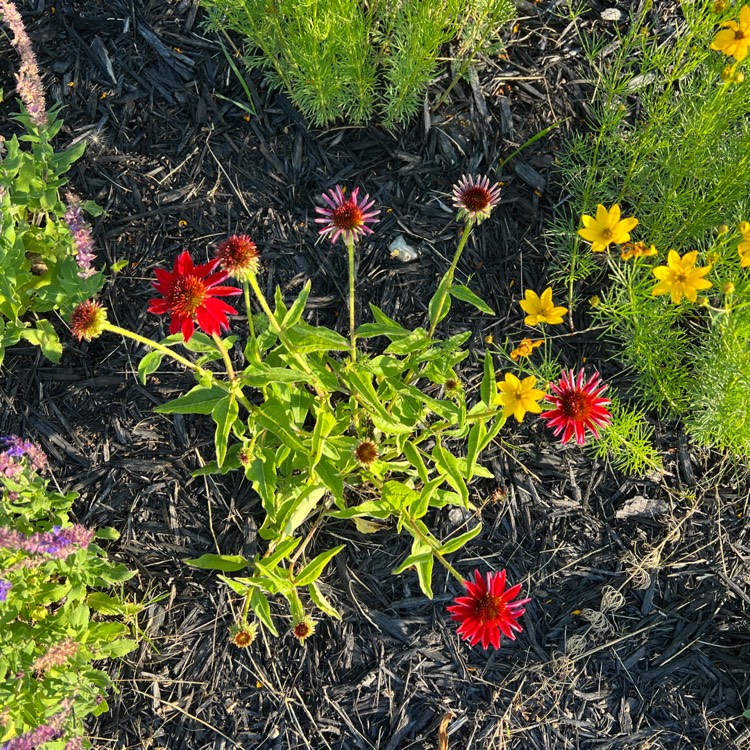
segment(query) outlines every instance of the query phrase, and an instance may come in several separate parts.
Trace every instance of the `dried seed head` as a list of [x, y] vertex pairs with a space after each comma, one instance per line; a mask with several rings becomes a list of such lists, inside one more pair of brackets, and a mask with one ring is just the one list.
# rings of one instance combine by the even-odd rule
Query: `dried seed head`
[[376, 460], [378, 456], [377, 446], [371, 441], [366, 440], [359, 443], [355, 449], [354, 453], [357, 460], [363, 465], [368, 466]]

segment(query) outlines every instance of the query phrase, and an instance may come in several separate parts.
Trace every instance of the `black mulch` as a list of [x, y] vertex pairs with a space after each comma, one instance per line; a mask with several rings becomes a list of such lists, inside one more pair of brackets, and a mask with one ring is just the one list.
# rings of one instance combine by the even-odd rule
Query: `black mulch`
[[[142, 644], [124, 663], [111, 665], [118, 691], [92, 732], [101, 748], [379, 748], [437, 748], [442, 726], [452, 750], [463, 748], [740, 748], [750, 746], [750, 732], [741, 714], [749, 693], [747, 471], [689, 448], [672, 425], [658, 425], [667, 473], [651, 480], [629, 480], [575, 447], [560, 448], [539, 425], [506, 429], [507, 443], [487, 459], [497, 479], [475, 487], [484, 531], [455, 562], [462, 572], [506, 567], [532, 597], [518, 640], [489, 655], [459, 641], [443, 607], [459, 592], [455, 582], [438, 571], [433, 602], [421, 596], [414, 574], [390, 575], [409, 547], [391, 531], [363, 537], [345, 523], [330, 523], [316, 541], [321, 547], [349, 540], [325, 579], [325, 590], [345, 616], [342, 624], [324, 619], [303, 648], [288, 633], [239, 652], [226, 638], [239, 604], [213, 576], [182, 563], [205, 552], [253, 550], [261, 504], [240, 477], [193, 479], [190, 472], [212, 456], [211, 430], [205, 419], [157, 416], [151, 409], [189, 387], [191, 377], [167, 365], [142, 388], [133, 374], [143, 350], [107, 337], [82, 346], [67, 338], [62, 364], [53, 367], [26, 346], [10, 351], [2, 375], [2, 432], [18, 432], [39, 440], [51, 456], [57, 482], [82, 494], [75, 511], [83, 524], [116, 526], [122, 536], [110, 553], [139, 572], [127, 592], [148, 605], [139, 622]], [[489, 334], [499, 343], [522, 332], [518, 290], [542, 285], [550, 254], [543, 233], [566, 190], [554, 184], [554, 149], [572, 128], [581, 127], [590, 90], [581, 78], [577, 33], [558, 0], [519, 4], [520, 24], [510, 35], [509, 58], [482, 59], [476, 88], [457, 84], [448, 107], [393, 134], [374, 127], [309, 130], [284, 97], [265, 88], [261, 76], [247, 76], [258, 114], [252, 118], [217, 94], [242, 102], [243, 94], [214, 36], [203, 32], [196, 0], [58, 0], [21, 3], [43, 71], [49, 101], [66, 104], [60, 145], [86, 140], [87, 153], [70, 174], [75, 191], [107, 208], [94, 227], [100, 263], [129, 262], [102, 294], [113, 321], [158, 338], [165, 322], [145, 313], [154, 267], [168, 265], [183, 247], [203, 259], [228, 232], [246, 231], [262, 248], [268, 291], [279, 284], [288, 296], [312, 279], [309, 319], [345, 330], [345, 256], [317, 238], [311, 221], [316, 195], [338, 182], [362, 186], [386, 211], [374, 237], [360, 250], [359, 309], [369, 300], [410, 325], [424, 322], [427, 302], [453, 251], [459, 230], [449, 198], [451, 186], [463, 173], [492, 173], [499, 160], [553, 121], [566, 121], [561, 129], [526, 150], [498, 175], [505, 184], [502, 206], [475, 232], [458, 272], [498, 313], [493, 319], [459, 306], [449, 326], [473, 329], [472, 354], [480, 358]], [[565, 359], [616, 371], [592, 332], [564, 336]], [[391, 260], [387, 245], [399, 234], [420, 251], [417, 262]], [[630, 500], [662, 500], [664, 512], [656, 517], [626, 516]], [[434, 515], [434, 527], [446, 535], [468, 520], [456, 509]], [[0, 36], [0, 72], [8, 92], [15, 60], [6, 38]], [[598, 2], [579, 24], [585, 31], [604, 27]], [[673, 8], [661, 1], [652, 15], [655, 29], [667, 22]], [[432, 91], [433, 99], [449, 82], [447, 71]], [[275, 612], [282, 627], [287, 611], [279, 604]]]

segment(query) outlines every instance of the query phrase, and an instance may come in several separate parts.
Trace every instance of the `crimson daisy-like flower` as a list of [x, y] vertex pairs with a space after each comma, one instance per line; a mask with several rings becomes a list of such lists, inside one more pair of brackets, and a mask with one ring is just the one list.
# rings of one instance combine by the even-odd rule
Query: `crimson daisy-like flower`
[[81, 303], [73, 310], [70, 321], [70, 331], [79, 341], [84, 340], [89, 341], [101, 335], [107, 320], [107, 312], [97, 301], [90, 300]]
[[459, 181], [453, 188], [454, 206], [459, 209], [458, 219], [471, 219], [477, 224], [489, 217], [493, 208], [498, 204], [500, 197], [500, 186], [498, 182], [491, 186], [489, 180], [485, 175], [476, 177], [463, 175]]
[[362, 235], [367, 234], [373, 231], [368, 224], [378, 222], [379, 209], [371, 210], [374, 203], [366, 193], [362, 200], [358, 200], [359, 187], [354, 189], [349, 198], [345, 197], [344, 190], [339, 184], [327, 194], [323, 192], [322, 197], [329, 207], [315, 207], [316, 212], [321, 214], [322, 218], [316, 218], [314, 222], [325, 225], [320, 229], [319, 234], [331, 236], [332, 244], [336, 242], [339, 236], [343, 236], [346, 243], [352, 243]]
[[464, 581], [468, 595], [455, 598], [455, 604], [446, 608], [451, 613], [451, 619], [461, 623], [456, 633], [473, 646], [480, 641], [483, 648], [487, 649], [490, 644], [499, 650], [502, 634], [512, 640], [516, 638], [514, 631], [523, 632], [517, 620], [525, 611], [524, 606], [530, 599], [524, 599], [513, 601], [521, 591], [521, 583], [507, 588], [506, 571], [488, 572], [484, 578], [477, 569], [474, 574], [474, 582]]
[[151, 300], [148, 307], [149, 312], [160, 315], [171, 314], [170, 333], [174, 334], [181, 331], [186, 342], [193, 336], [196, 321], [202, 330], [210, 335], [220, 335], [222, 329], [229, 329], [228, 315], [238, 312], [232, 307], [216, 297], [238, 295], [243, 292], [235, 287], [217, 285], [229, 276], [225, 271], [213, 273], [219, 263], [218, 257], [207, 263], [195, 266], [192, 259], [187, 251], [183, 251], [176, 259], [172, 273], [160, 268], [154, 269], [158, 280], [151, 283], [162, 297]]
[[549, 426], [554, 429], [554, 436], [562, 435], [561, 442], [566, 444], [574, 435], [578, 445], [584, 445], [586, 438], [586, 429], [590, 430], [595, 437], [599, 436], [598, 428], [610, 425], [611, 415], [605, 407], [611, 400], [601, 397], [608, 386], [602, 383], [599, 373], [595, 373], [587, 382], [582, 368], [577, 376], [570, 370], [562, 374], [561, 380], [557, 383], [550, 383], [551, 394], [545, 397], [554, 404], [555, 408], [539, 415], [546, 420]]
[[219, 267], [230, 276], [235, 278], [244, 283], [248, 281], [251, 275], [257, 274], [260, 264], [260, 255], [254, 242], [246, 235], [232, 235], [217, 245], [216, 257], [219, 261]]

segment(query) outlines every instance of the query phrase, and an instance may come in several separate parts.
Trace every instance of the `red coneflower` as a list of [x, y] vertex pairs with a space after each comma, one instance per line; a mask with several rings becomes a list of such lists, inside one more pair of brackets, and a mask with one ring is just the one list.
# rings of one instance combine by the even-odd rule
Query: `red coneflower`
[[70, 328], [72, 335], [76, 337], [79, 341], [84, 339], [88, 341], [99, 336], [103, 332], [107, 317], [106, 310], [96, 301], [88, 300], [76, 306], [71, 315]]
[[227, 272], [212, 273], [219, 263], [218, 257], [205, 264], [195, 266], [188, 252], [184, 251], [176, 258], [172, 273], [160, 268], [154, 269], [158, 280], [151, 283], [163, 297], [151, 300], [148, 307], [149, 313], [160, 314], [171, 314], [170, 333], [174, 334], [181, 330], [185, 341], [189, 340], [194, 333], [196, 320], [201, 329], [210, 335], [220, 335], [222, 329], [229, 329], [228, 314], [238, 314], [235, 309], [215, 297], [237, 295], [243, 293], [239, 288], [216, 285], [227, 279]]
[[595, 373], [587, 383], [582, 368], [576, 377], [572, 369], [563, 373], [559, 383], [550, 383], [551, 394], [545, 397], [554, 404], [555, 408], [543, 413], [539, 416], [547, 421], [549, 426], [553, 428], [555, 437], [562, 433], [561, 443], [567, 443], [574, 435], [579, 445], [584, 445], [586, 438], [585, 432], [587, 428], [598, 438], [598, 427], [610, 425], [611, 415], [604, 407], [611, 402], [607, 398], [599, 398], [608, 386], [602, 383], [599, 373]]
[[233, 235], [218, 244], [216, 257], [222, 270], [230, 276], [235, 278], [244, 283], [248, 281], [250, 276], [257, 274], [259, 267], [260, 255], [255, 244], [248, 235]]
[[349, 198], [344, 197], [344, 191], [339, 184], [327, 194], [323, 192], [322, 197], [330, 208], [318, 207], [314, 209], [324, 218], [316, 218], [314, 222], [325, 225], [318, 234], [331, 236], [331, 240], [334, 244], [339, 236], [343, 236], [346, 243], [352, 243], [360, 236], [374, 231], [367, 224], [378, 222], [379, 209], [370, 210], [374, 204], [374, 200], [369, 200], [369, 195], [365, 194], [362, 200], [358, 201], [359, 188], [355, 188]]
[[458, 219], [466, 218], [471, 219], [477, 224], [489, 217], [493, 208], [498, 204], [500, 197], [500, 186], [498, 182], [491, 186], [489, 180], [486, 176], [475, 177], [463, 175], [459, 181], [453, 188], [454, 206], [459, 209]]
[[515, 631], [523, 632], [517, 620], [525, 611], [524, 604], [531, 600], [527, 598], [511, 602], [521, 591], [521, 583], [506, 589], [506, 571], [488, 572], [485, 580], [478, 570], [474, 570], [474, 582], [464, 581], [468, 595], [455, 598], [455, 604], [446, 609], [451, 613], [451, 619], [461, 623], [456, 633], [473, 646], [479, 641], [486, 650], [491, 643], [496, 649], [500, 648], [501, 634], [515, 641]]

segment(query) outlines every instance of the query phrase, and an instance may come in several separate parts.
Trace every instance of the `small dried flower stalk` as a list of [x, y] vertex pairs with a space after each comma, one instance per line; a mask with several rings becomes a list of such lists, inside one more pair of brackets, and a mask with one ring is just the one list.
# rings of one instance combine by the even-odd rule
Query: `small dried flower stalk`
[[51, 646], [44, 654], [37, 658], [32, 665], [32, 669], [39, 672], [45, 672], [54, 667], [63, 665], [66, 661], [74, 656], [78, 652], [79, 644], [71, 638], [67, 638], [59, 643]]

